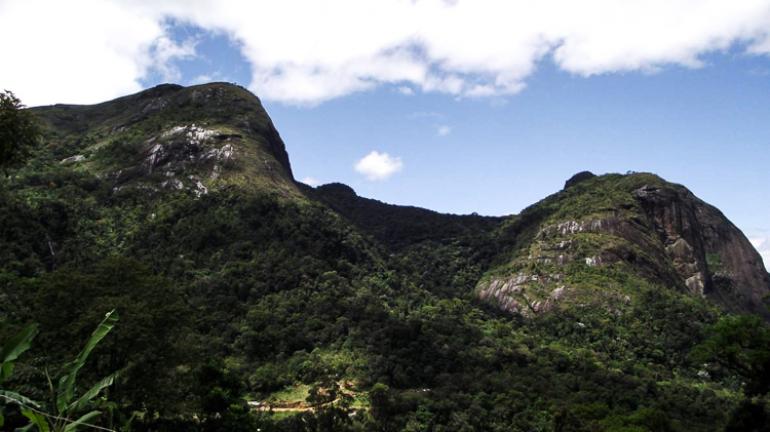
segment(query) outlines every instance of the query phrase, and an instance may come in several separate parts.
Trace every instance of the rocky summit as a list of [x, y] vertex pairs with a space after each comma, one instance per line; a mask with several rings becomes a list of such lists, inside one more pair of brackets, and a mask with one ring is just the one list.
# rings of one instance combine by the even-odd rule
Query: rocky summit
[[585, 286], [602, 287], [609, 303], [634, 293], [615, 289], [623, 284], [620, 279], [631, 277], [666, 286], [708, 299], [726, 310], [756, 313], [768, 317], [767, 300], [770, 290], [770, 279], [760, 256], [747, 239], [719, 210], [697, 198], [683, 186], [668, 183], [655, 175], [642, 173], [596, 176], [590, 173], [579, 173], [569, 180], [564, 190], [545, 199], [506, 221], [503, 230], [514, 245], [514, 251], [507, 263], [492, 270], [477, 286], [479, 297], [493, 302], [504, 310], [524, 314], [541, 313], [561, 302], [585, 301]]
[[183, 190], [199, 195], [228, 184], [241, 183], [287, 192], [294, 190], [292, 173], [284, 144], [257, 97], [240, 87], [223, 82], [184, 88], [177, 85], [161, 85], [131, 96], [92, 106], [58, 105], [33, 109], [45, 125], [47, 145], [60, 163], [91, 172], [111, 183], [116, 191], [127, 188], [139, 188], [151, 192], [166, 190]]
[[[164, 85], [94, 106], [56, 105], [31, 109], [43, 132], [27, 161], [0, 183], [0, 336], [5, 341], [31, 341], [28, 353], [4, 347], [1, 385], [46, 410], [50, 385], [77, 380], [52, 408], [112, 429], [146, 431], [713, 431], [766, 430], [770, 384], [769, 278], [761, 258], [743, 234], [721, 212], [682, 187], [649, 173], [605, 174], [577, 173], [558, 191], [513, 216], [446, 215], [422, 208], [392, 205], [362, 196], [339, 182], [314, 188], [295, 181], [283, 141], [257, 97], [235, 84], [214, 83], [190, 87]], [[113, 309], [111, 333], [94, 345], [89, 362], [71, 362], [96, 328]], [[23, 427], [34, 413], [0, 400], [1, 427]], [[90, 415], [73, 396], [75, 389], [96, 388], [101, 411]]]

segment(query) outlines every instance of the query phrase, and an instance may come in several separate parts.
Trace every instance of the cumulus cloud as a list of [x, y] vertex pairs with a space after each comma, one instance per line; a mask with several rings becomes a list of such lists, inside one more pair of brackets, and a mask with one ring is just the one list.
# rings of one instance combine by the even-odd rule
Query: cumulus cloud
[[761, 255], [766, 268], [770, 271], [770, 235], [757, 235], [749, 237], [749, 239], [752, 244], [757, 250]]
[[250, 88], [264, 98], [292, 104], [310, 105], [384, 85], [414, 91], [446, 93], [460, 97], [500, 97], [521, 91], [540, 61], [552, 61], [558, 68], [582, 76], [627, 71], [655, 71], [666, 66], [702, 67], [704, 54], [736, 47], [750, 55], [770, 55], [770, 3], [766, 0], [541, 0], [536, 2], [520, 0], [279, 0], [269, 1], [227, 0], [167, 1], [89, 0], [55, 1], [3, 0], [0, 5], [0, 56], [13, 62], [0, 69], [0, 85], [16, 90], [30, 104], [59, 101], [91, 102], [138, 89], [140, 80], [153, 70], [174, 76], [173, 59], [192, 54], [191, 44], [171, 41], [167, 23], [180, 22], [230, 37], [252, 67]]
[[188, 59], [196, 57], [196, 46], [198, 42], [195, 38], [189, 38], [179, 43], [176, 42], [164, 35], [154, 40], [150, 50], [150, 55], [151, 61], [150, 68], [156, 70], [161, 76], [164, 81], [171, 82], [179, 81], [182, 75], [180, 70], [173, 62], [178, 59]]
[[322, 182], [317, 179], [313, 177], [312, 177], [307, 176], [309, 177], [304, 177], [301, 181], [301, 182], [310, 186], [313, 187], [319, 186]]
[[120, 2], [76, 0], [63, 2], [57, 1], [0, 1], [0, 57], [4, 60], [0, 71], [0, 86], [14, 90], [27, 106], [60, 102], [93, 103], [140, 90], [140, 79], [153, 71], [173, 78], [177, 72], [169, 63], [177, 58], [191, 56], [195, 46], [189, 42], [178, 43], [169, 38], [167, 22], [163, 16], [147, 12]]
[[214, 80], [213, 76], [209, 74], [200, 74], [189, 80], [188, 79], [188, 84], [191, 85], [195, 85], [202, 84], [210, 82]]
[[446, 136], [450, 134], [452, 130], [451, 126], [445, 125], [439, 125], [436, 132], [438, 136]]
[[372, 151], [354, 164], [354, 169], [358, 172], [364, 175], [367, 180], [372, 181], [377, 181], [384, 180], [403, 169], [403, 163], [400, 157], [393, 157], [386, 153], [381, 153], [377, 151]]
[[397, 91], [403, 95], [408, 96], [410, 96], [414, 94], [414, 90], [411, 87], [407, 86], [402, 86], [398, 87]]

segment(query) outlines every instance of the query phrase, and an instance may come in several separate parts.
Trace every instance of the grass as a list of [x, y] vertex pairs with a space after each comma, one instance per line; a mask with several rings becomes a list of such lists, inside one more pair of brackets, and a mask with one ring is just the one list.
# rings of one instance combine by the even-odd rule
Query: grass
[[270, 395], [266, 400], [277, 405], [287, 405], [301, 403], [305, 403], [310, 391], [311, 385], [300, 383], [285, 388]]

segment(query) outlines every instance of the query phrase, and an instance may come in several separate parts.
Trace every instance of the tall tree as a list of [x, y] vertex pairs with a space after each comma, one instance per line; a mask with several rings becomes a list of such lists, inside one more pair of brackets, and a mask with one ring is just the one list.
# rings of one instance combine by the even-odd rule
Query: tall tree
[[761, 318], [751, 315], [728, 315], [720, 319], [711, 329], [710, 336], [693, 351], [694, 358], [702, 362], [712, 362], [740, 376], [745, 382], [744, 391], [748, 397], [767, 395], [770, 391], [770, 327]]
[[39, 128], [33, 115], [11, 91], [6, 90], [0, 93], [0, 167], [7, 178], [9, 174], [8, 169], [21, 165], [27, 158], [32, 147], [36, 142], [39, 136]]

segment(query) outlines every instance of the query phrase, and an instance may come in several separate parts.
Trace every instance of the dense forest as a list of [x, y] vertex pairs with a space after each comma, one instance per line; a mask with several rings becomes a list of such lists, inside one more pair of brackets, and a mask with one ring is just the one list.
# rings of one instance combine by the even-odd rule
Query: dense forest
[[[768, 300], [770, 277], [749, 242], [722, 214], [681, 187], [648, 173], [575, 176], [559, 191], [514, 216], [449, 215], [362, 198], [341, 183], [313, 188], [294, 181], [284, 144], [256, 96], [229, 83], [187, 87], [167, 85], [98, 105], [44, 107], [18, 111], [18, 103], [3, 110], [33, 120], [38, 138], [26, 144], [24, 158], [2, 156], [7, 176], [0, 181], [0, 429], [41, 430], [225, 431], [770, 431], [770, 334]], [[10, 150], [27, 129], [0, 136]]]

